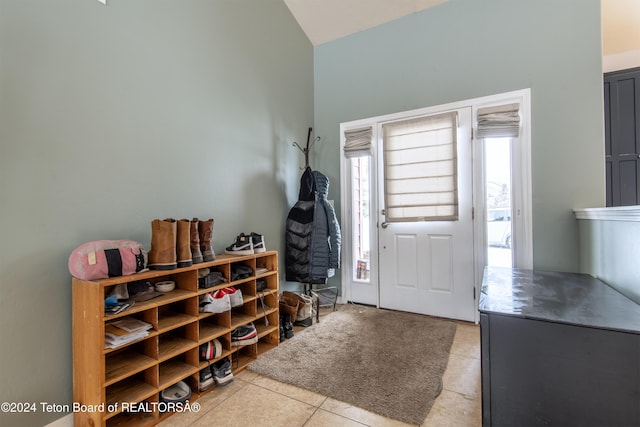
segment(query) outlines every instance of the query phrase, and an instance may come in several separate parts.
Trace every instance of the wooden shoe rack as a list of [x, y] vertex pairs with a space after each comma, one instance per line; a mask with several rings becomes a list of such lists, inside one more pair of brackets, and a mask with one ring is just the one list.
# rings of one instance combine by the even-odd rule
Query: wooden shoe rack
[[[192, 390], [190, 402], [196, 402], [201, 395], [210, 391], [198, 392], [199, 371], [224, 356], [231, 359], [234, 373], [241, 371], [253, 360], [278, 345], [279, 337], [278, 290], [278, 253], [273, 250], [263, 253], [244, 256], [218, 255], [216, 260], [178, 269], [162, 271], [153, 270], [133, 275], [92, 281], [72, 279], [73, 381], [74, 425], [85, 426], [155, 425], [173, 413], [160, 411], [163, 407], [159, 404], [161, 391], [180, 381], [186, 382]], [[104, 315], [104, 300], [117, 285], [135, 281], [175, 281], [175, 290], [149, 300], [135, 303], [130, 309], [116, 315]], [[148, 336], [114, 349], [105, 349], [105, 326], [108, 322], [129, 316], [153, 325]], [[231, 286], [242, 291], [243, 305], [221, 314], [199, 313], [199, 297], [203, 294]], [[259, 338], [259, 343], [238, 347], [231, 346], [231, 333], [236, 327], [254, 322]], [[198, 270], [203, 268], [218, 269], [228, 282], [205, 289], [198, 288]], [[206, 361], [199, 360], [199, 345], [216, 338], [223, 344], [223, 354], [217, 359]], [[250, 277], [232, 281], [231, 273], [234, 263], [250, 267], [253, 273]], [[257, 280], [266, 281], [267, 287], [263, 292], [256, 292]]]

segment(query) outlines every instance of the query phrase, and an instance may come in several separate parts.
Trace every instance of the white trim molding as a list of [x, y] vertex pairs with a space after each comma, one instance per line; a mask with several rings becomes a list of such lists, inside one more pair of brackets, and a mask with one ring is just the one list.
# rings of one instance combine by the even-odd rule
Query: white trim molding
[[592, 208], [574, 209], [576, 219], [597, 220], [619, 221], [640, 222], [640, 206], [634, 206], [610, 207], [596, 208]]
[[603, 56], [602, 60], [603, 68], [603, 73], [605, 73], [622, 70], [633, 68], [640, 66], [640, 50], [633, 50], [611, 55]]

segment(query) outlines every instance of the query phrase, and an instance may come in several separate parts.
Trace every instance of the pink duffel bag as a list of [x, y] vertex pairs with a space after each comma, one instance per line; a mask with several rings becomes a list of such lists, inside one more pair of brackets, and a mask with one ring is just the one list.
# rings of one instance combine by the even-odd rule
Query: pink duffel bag
[[71, 275], [82, 280], [96, 280], [111, 277], [129, 275], [146, 270], [147, 262], [147, 253], [143, 248], [142, 244], [129, 240], [101, 240], [86, 243], [73, 250], [69, 258], [68, 264]]

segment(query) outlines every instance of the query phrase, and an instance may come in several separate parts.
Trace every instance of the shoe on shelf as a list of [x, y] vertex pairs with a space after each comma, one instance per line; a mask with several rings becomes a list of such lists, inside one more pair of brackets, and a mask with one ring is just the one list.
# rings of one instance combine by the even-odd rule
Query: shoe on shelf
[[252, 232], [250, 236], [252, 242], [254, 253], [262, 253], [266, 252], [266, 247], [265, 243], [264, 236], [260, 234]]
[[257, 343], [258, 341], [257, 331], [253, 323], [248, 323], [250, 324], [240, 326], [231, 332], [231, 346], [234, 347], [248, 345]]
[[251, 237], [242, 233], [236, 237], [235, 243], [231, 245], [226, 248], [225, 253], [235, 255], [250, 255], [254, 254], [254, 250]]
[[223, 349], [222, 344], [218, 339], [214, 339], [203, 344], [199, 346], [199, 354], [200, 360], [211, 360], [219, 358], [222, 354]]
[[226, 357], [212, 364], [210, 368], [211, 371], [216, 384], [221, 385], [225, 385], [234, 380], [234, 378], [231, 367], [231, 363], [228, 357]]
[[199, 371], [199, 391], [204, 391], [211, 387], [214, 383], [214, 379], [213, 374], [209, 366]]

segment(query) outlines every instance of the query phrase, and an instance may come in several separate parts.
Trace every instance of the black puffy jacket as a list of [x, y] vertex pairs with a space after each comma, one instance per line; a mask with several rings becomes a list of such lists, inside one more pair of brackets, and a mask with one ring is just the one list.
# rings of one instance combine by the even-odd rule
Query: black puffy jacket
[[286, 280], [311, 284], [326, 283], [326, 279], [334, 274], [334, 269], [339, 267], [340, 247], [340, 230], [333, 209], [328, 203], [326, 197], [328, 189], [328, 179], [319, 172], [313, 172], [308, 166], [302, 175], [299, 199], [289, 212], [286, 223], [285, 260]]

